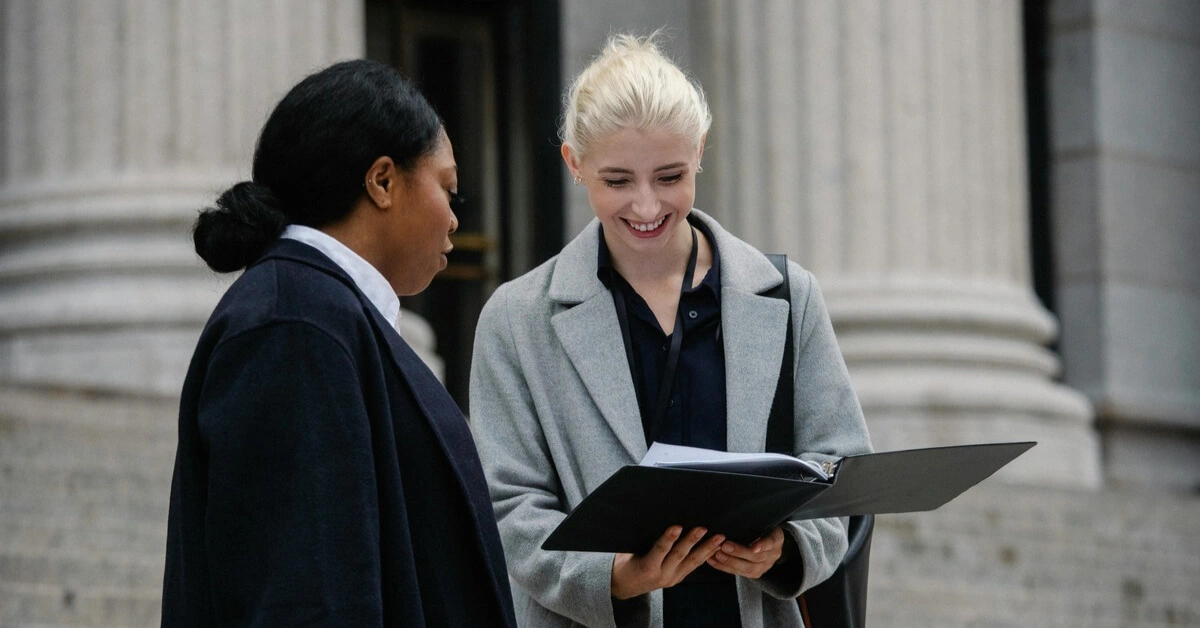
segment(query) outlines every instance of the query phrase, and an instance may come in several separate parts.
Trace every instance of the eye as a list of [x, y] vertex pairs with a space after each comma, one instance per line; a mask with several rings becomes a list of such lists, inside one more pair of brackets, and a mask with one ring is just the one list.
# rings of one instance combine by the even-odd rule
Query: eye
[[680, 172], [660, 177], [660, 182], [667, 184], [672, 184], [682, 180], [683, 176], [683, 172]]
[[604, 179], [604, 183], [609, 187], [615, 188], [623, 186], [628, 183], [628, 179]]
[[466, 198], [456, 192], [452, 191], [448, 191], [449, 197], [449, 202], [452, 208], [456, 209], [461, 207], [466, 203]]

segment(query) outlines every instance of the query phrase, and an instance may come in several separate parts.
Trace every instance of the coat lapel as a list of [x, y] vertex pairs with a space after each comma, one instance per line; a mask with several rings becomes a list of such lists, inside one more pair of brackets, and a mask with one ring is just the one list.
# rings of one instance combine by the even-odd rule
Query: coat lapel
[[782, 300], [726, 288], [722, 290], [722, 319], [726, 367], [727, 405], [727, 449], [732, 452], [764, 452], [768, 419], [779, 375], [783, 352], [788, 308]]
[[635, 391], [619, 326], [615, 314], [612, 298], [607, 292], [602, 292], [585, 302], [552, 317], [552, 324], [560, 342], [600, 412], [633, 460], [640, 460], [646, 452], [645, 437]]
[[699, 219], [705, 222], [713, 232], [721, 259], [721, 317], [726, 366], [727, 406], [727, 450], [733, 452], [760, 452], [765, 450], [766, 429], [782, 360], [789, 307], [782, 300], [760, 295], [782, 283], [782, 278], [771, 263], [762, 253], [730, 234], [703, 213], [693, 210]]
[[598, 248], [598, 221], [593, 221], [558, 255], [549, 292], [549, 298], [567, 307], [552, 317], [551, 323], [561, 345], [604, 419], [616, 435], [633, 461], [641, 460], [647, 450], [636, 394], [612, 297], [596, 276]]

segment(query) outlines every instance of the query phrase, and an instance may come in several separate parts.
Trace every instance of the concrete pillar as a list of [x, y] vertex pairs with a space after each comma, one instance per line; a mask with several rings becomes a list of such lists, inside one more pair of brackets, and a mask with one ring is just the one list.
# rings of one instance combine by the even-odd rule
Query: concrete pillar
[[691, 46], [694, 63], [714, 109], [699, 204], [763, 250], [785, 252], [818, 275], [876, 446], [880, 450], [991, 441], [1037, 440], [1040, 444], [999, 476], [1015, 482], [1080, 487], [1098, 487], [1099, 469], [1090, 408], [1083, 396], [1057, 383], [1059, 360], [1043, 346], [1055, 338], [1056, 322], [1033, 295], [1030, 277], [1020, 3], [1016, 0], [928, 0], [900, 3], [883, 0], [708, 0], [693, 18], [707, 30], [710, 47]]
[[1156, 1], [1131, 3], [1082, 0], [1050, 2], [1050, 87], [1055, 254], [1058, 259], [1057, 298], [1065, 329], [1061, 341], [1066, 382], [1084, 392], [1094, 404], [1103, 445], [1106, 477], [1115, 484], [1152, 486], [1194, 491], [1200, 488], [1200, 257], [1195, 253], [1200, 227], [1200, 80], [1200, 3]]
[[0, 362], [0, 382], [171, 395], [176, 395], [199, 329], [228, 282], [206, 271], [192, 249], [189, 230], [197, 211], [231, 183], [247, 178], [255, 138], [270, 108], [298, 78], [334, 60], [362, 56], [362, 3], [315, 0], [301, 2], [210, 2], [203, 0], [6, 0], [0, 6], [3, 63], [0, 67]]

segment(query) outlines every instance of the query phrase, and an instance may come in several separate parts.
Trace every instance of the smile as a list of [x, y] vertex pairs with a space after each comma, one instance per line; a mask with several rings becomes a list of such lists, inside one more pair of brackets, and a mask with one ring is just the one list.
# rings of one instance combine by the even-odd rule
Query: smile
[[659, 228], [663, 224], [667, 217], [665, 215], [654, 222], [636, 222], [626, 219], [625, 222], [633, 229], [645, 233], [651, 232]]

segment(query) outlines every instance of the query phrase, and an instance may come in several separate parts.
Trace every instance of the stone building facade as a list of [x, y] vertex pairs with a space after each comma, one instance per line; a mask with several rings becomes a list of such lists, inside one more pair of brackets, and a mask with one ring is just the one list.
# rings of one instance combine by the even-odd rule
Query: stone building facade
[[870, 610], [873, 626], [1185, 626], [1200, 620], [1200, 257], [1192, 248], [1200, 233], [1200, 5], [1189, 0], [625, 0], [395, 1], [1, 0], [0, 10], [0, 626], [156, 626], [178, 388], [199, 328], [229, 280], [203, 270], [187, 239], [195, 211], [248, 172], [255, 134], [275, 100], [304, 73], [337, 59], [367, 55], [394, 63], [420, 80], [446, 118], [476, 207], [458, 246], [467, 257], [424, 298], [406, 303], [407, 336], [443, 374], [452, 392], [460, 388], [470, 333], [442, 326], [443, 311], [474, 311], [495, 283], [529, 268], [575, 233], [591, 214], [554, 159], [553, 124], [558, 93], [612, 30], [669, 28], [671, 52], [705, 85], [714, 113], [697, 204], [763, 250], [786, 252], [820, 279], [877, 450], [1001, 440], [1037, 440], [1039, 445], [1001, 473], [937, 512], [879, 517], [872, 559]]

